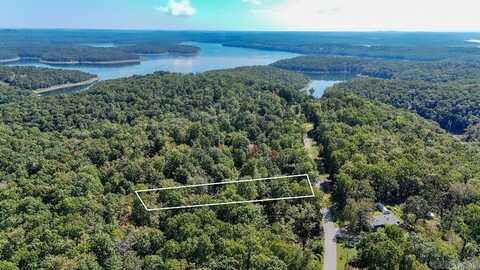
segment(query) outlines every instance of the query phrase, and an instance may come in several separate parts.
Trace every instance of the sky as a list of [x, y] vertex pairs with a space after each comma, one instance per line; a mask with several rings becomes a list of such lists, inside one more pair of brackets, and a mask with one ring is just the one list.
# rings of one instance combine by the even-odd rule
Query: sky
[[476, 0], [304, 0], [0, 0], [2, 8], [0, 10], [0, 28], [70, 28], [93, 29], [144, 29], [167, 30], [256, 30], [317, 31], [383, 31], [387, 30], [406, 31], [453, 31], [480, 32], [480, 1]]

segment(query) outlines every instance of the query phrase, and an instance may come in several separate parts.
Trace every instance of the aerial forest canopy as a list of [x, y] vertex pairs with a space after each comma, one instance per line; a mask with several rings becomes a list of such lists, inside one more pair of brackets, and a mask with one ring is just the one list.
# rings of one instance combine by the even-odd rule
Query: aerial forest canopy
[[[401, 265], [408, 269], [473, 269], [480, 262], [477, 251], [480, 243], [480, 233], [478, 225], [480, 214], [480, 152], [477, 145], [458, 142], [434, 123], [423, 119], [415, 114], [399, 110], [390, 106], [364, 99], [349, 91], [336, 88], [329, 90], [319, 102], [308, 102], [306, 113], [309, 119], [315, 123], [315, 138], [321, 145], [326, 168], [335, 180], [334, 198], [339, 220], [343, 221], [349, 233], [358, 234], [370, 230], [369, 219], [374, 209], [374, 203], [380, 201], [396, 207], [396, 212], [403, 220], [402, 231], [396, 227], [389, 227], [362, 235], [357, 243], [358, 256], [353, 261], [357, 267], [371, 269], [398, 269]], [[426, 218], [428, 212], [437, 213], [441, 218], [431, 221]]]
[[[300, 105], [307, 97], [297, 89], [307, 81], [302, 75], [267, 67], [256, 67], [213, 72], [197, 75], [183, 75], [163, 73], [102, 82], [83, 93], [41, 98], [30, 96], [14, 99], [7, 96], [18, 94], [16, 89], [0, 89], [4, 102], [0, 106], [1, 121], [0, 126], [0, 217], [0, 266], [14, 269], [136, 269], [242, 269], [321, 269], [322, 248], [320, 237], [321, 229], [320, 198], [266, 203], [147, 213], [133, 193], [136, 189], [162, 186], [213, 182], [231, 179], [305, 173], [317, 175], [315, 164], [303, 148], [304, 118]], [[255, 185], [245, 190], [230, 189], [223, 195], [234, 199], [247, 198], [256, 192]]]
[[272, 64], [272, 66], [305, 73], [332, 74], [343, 74], [356, 75], [360, 77], [375, 77], [373, 78], [359, 78], [336, 85], [336, 88], [351, 91], [366, 98], [383, 102], [401, 108], [411, 110], [426, 118], [431, 119], [439, 123], [441, 127], [452, 133], [464, 135], [465, 139], [469, 141], [477, 141], [480, 136], [480, 110], [478, 105], [480, 101], [479, 89], [480, 67], [480, 62], [461, 59], [427, 62], [405, 61], [390, 61], [348, 57], [301, 56], [290, 59], [281, 60]]
[[306, 73], [321, 74], [344, 74], [373, 77], [387, 79], [418, 80], [434, 83], [442, 83], [463, 80], [474, 80], [480, 78], [480, 61], [464, 60], [450, 60], [426, 62], [412, 61], [383, 60], [351, 57], [317, 56], [299, 56], [294, 58], [281, 60], [274, 63], [271, 65], [279, 68]]
[[11, 86], [23, 89], [33, 90], [55, 86], [83, 82], [95, 78], [95, 75], [73, 70], [66, 70], [46, 68], [23, 66], [0, 66], [0, 82], [3, 82]]
[[419, 81], [392, 80], [370, 79], [357, 79], [334, 86], [340, 89], [346, 89], [366, 98], [390, 104], [396, 107], [402, 108], [414, 111], [423, 117], [434, 120], [440, 124], [440, 126], [453, 133], [462, 134], [468, 129], [480, 124], [480, 87], [479, 83], [460, 84], [461, 83], [452, 83], [440, 85], [434, 85]]
[[[43, 97], [32, 95], [30, 89], [88, 79], [94, 75], [79, 72], [25, 67], [0, 66], [0, 269], [179, 269], [321, 270], [325, 255], [322, 234], [322, 208], [331, 207], [335, 221], [343, 229], [336, 239], [340, 251], [354, 250], [348, 258], [350, 268], [412, 270], [477, 269], [480, 264], [480, 152], [479, 74], [478, 48], [464, 45], [465, 34], [452, 34], [452, 40], [436, 34], [350, 34], [354, 39], [343, 33], [256, 33], [148, 32], [140, 39], [137, 31], [119, 33], [115, 31], [58, 31], [0, 30], [0, 55], [12, 56], [9, 48], [18, 46], [20, 56], [52, 55], [52, 59], [108, 59], [113, 55], [132, 55], [180, 51], [193, 52], [197, 49], [182, 42], [191, 40], [319, 54], [279, 61], [271, 66], [246, 67], [184, 75], [165, 72], [99, 82], [85, 92]], [[230, 179], [247, 179], [307, 173], [314, 180], [315, 198], [168, 211], [147, 212], [133, 191], [142, 189], [212, 183]], [[208, 194], [175, 193], [160, 199], [146, 195], [153, 205], [179, 206], [197, 199], [212, 202], [257, 199], [274, 193], [287, 194], [293, 190], [308, 194], [296, 181], [283, 186], [238, 185], [216, 190]], [[287, 69], [301, 72], [362, 75], [355, 79], [334, 85], [320, 98], [308, 96], [305, 89], [310, 79]], [[371, 226], [372, 217], [381, 213], [374, 208], [381, 201], [400, 221], [397, 225]], [[332, 183], [332, 196], [326, 196], [316, 187], [328, 175]], [[95, 48], [80, 44], [110, 42], [119, 46], [112, 48]], [[36, 42], [23, 42], [27, 32]], [[381, 41], [381, 45], [370, 44], [373, 40]]]
[[[321, 236], [321, 197], [303, 200], [158, 212], [146, 212], [134, 194], [134, 190], [166, 186], [208, 183], [231, 179], [309, 173], [314, 180], [321, 172], [304, 147], [305, 124], [312, 121], [314, 128], [310, 135], [318, 142], [324, 168], [335, 182], [333, 196], [337, 218], [343, 222], [350, 233], [357, 234], [356, 246], [358, 253], [351, 263], [359, 267], [374, 269], [393, 269], [404, 264], [409, 269], [446, 269], [474, 265], [478, 262], [480, 195], [480, 152], [477, 145], [458, 142], [436, 124], [409, 112], [358, 96], [348, 83], [332, 88], [319, 101], [300, 91], [308, 81], [303, 75], [270, 67], [244, 67], [231, 70], [212, 71], [196, 75], [182, 75], [160, 72], [150, 75], [101, 82], [87, 92], [40, 98], [28, 95], [17, 88], [0, 86], [1, 141], [0, 152], [0, 214], [5, 217], [0, 223], [0, 265], [14, 269], [29, 269], [65, 267], [72, 269], [178, 269], [285, 269], [321, 269], [323, 250]], [[368, 218], [377, 200], [397, 206], [406, 228], [388, 227], [370, 232]], [[235, 200], [255, 198], [260, 190], [255, 185], [240, 189], [227, 189], [218, 195]], [[440, 217], [431, 223], [424, 221], [429, 210]]]
[[[334, 200], [338, 220], [352, 237], [345, 241], [355, 243], [356, 254], [350, 262], [354, 267], [370, 269], [476, 269], [480, 263], [479, 253], [480, 233], [480, 150], [476, 141], [480, 139], [479, 82], [480, 67], [477, 60], [462, 58], [425, 62], [384, 60], [348, 57], [302, 56], [279, 61], [272, 66], [307, 73], [342, 74], [361, 75], [355, 79], [335, 85], [317, 102], [307, 102], [305, 111], [308, 119], [316, 124], [314, 136], [321, 147], [325, 168], [334, 180]], [[387, 203], [394, 214], [402, 219], [401, 228], [387, 225], [373, 232], [371, 221], [375, 213], [375, 202]], [[463, 135], [454, 136], [446, 132]]]

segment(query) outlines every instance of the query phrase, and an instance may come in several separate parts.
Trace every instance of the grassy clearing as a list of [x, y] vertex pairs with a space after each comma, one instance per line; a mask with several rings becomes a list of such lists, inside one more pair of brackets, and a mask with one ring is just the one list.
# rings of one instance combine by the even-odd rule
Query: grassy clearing
[[325, 208], [329, 208], [333, 205], [332, 204], [331, 194], [327, 193], [322, 193], [322, 207]]
[[303, 126], [305, 132], [307, 132], [313, 129], [314, 128], [314, 124], [312, 123], [304, 123]]
[[400, 218], [403, 216], [403, 205], [388, 205], [387, 208], [396, 216]]
[[356, 256], [356, 249], [352, 248], [348, 248], [346, 247], [342, 244], [337, 243], [337, 270], [344, 270], [347, 263], [349, 259], [355, 256]]

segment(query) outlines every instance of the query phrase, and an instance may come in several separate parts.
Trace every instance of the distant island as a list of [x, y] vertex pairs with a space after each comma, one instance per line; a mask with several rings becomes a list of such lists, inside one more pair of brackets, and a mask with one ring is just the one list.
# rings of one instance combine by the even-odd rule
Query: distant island
[[94, 47], [83, 45], [68, 46], [64, 45], [55, 46], [50, 44], [43, 44], [34, 46], [23, 43], [12, 48], [8, 47], [0, 48], [0, 64], [10, 63], [20, 61], [24, 59], [37, 60], [41, 63], [52, 65], [124, 65], [139, 64], [141, 61], [140, 55], [147, 54], [161, 54], [166, 53], [188, 55], [196, 54], [200, 49], [197, 47], [189, 45], [162, 43], [126, 45], [115, 47]]

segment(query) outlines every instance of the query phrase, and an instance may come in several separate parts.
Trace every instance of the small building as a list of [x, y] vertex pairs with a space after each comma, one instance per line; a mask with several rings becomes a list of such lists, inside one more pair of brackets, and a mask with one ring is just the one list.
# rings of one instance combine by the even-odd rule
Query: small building
[[426, 214], [426, 218], [429, 219], [434, 219], [435, 218], [435, 214], [433, 212], [429, 212]]
[[390, 212], [383, 204], [379, 202], [380, 203], [376, 203], [376, 206], [379, 211], [380, 211], [385, 215], [391, 214], [390, 213]]

